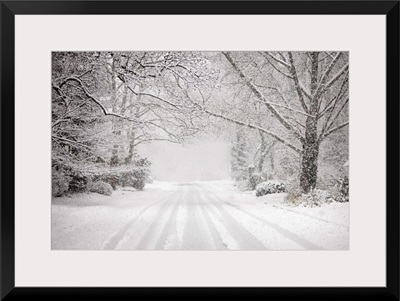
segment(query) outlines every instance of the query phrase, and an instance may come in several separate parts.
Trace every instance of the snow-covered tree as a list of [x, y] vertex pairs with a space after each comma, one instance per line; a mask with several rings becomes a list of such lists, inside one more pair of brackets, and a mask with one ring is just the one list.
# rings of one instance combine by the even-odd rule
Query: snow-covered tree
[[242, 129], [237, 129], [236, 136], [231, 146], [231, 171], [233, 178], [237, 181], [245, 181], [248, 177], [248, 157], [249, 157], [247, 144], [245, 135], [244, 135]]
[[[301, 166], [300, 185], [304, 193], [316, 186], [318, 170], [318, 157], [321, 144], [332, 134], [348, 126], [348, 104], [349, 100], [348, 91], [349, 68], [348, 53], [344, 52], [223, 52], [222, 54], [235, 74], [242, 92], [250, 94], [248, 98], [241, 98], [240, 113], [236, 112], [238, 101], [232, 101], [221, 106], [209, 106], [198, 100], [196, 101], [203, 112], [241, 126], [260, 131], [288, 147], [301, 156]], [[246, 110], [242, 103], [248, 104], [248, 99], [256, 101], [270, 112], [268, 116], [263, 109], [257, 115], [268, 120], [260, 124], [259, 119], [249, 118], [250, 104]], [[274, 127], [269, 129], [265, 124], [272, 124], [269, 115], [273, 117]]]
[[[275, 151], [279, 142], [300, 158], [300, 186], [305, 193], [316, 186], [321, 145], [335, 145], [336, 133], [344, 136], [344, 145], [348, 142], [347, 130], [348, 120], [348, 52], [322, 52], [113, 52], [53, 52], [52, 97], [52, 137], [54, 166], [59, 167], [65, 163], [78, 165], [82, 163], [101, 164], [116, 167], [135, 161], [136, 147], [143, 143], [160, 140], [181, 143], [206, 130], [229, 127], [218, 123], [233, 124], [237, 129], [228, 131], [236, 144], [247, 141], [247, 160], [238, 159], [237, 145], [234, 145], [232, 171], [242, 170], [246, 176], [248, 164], [253, 163], [260, 174], [265, 172], [266, 161], [272, 168], [282, 161]], [[293, 155], [284, 154], [291, 168]], [[340, 157], [346, 156], [346, 152], [341, 152]], [[324, 158], [327, 152], [322, 151]]]
[[[244, 80], [247, 86], [254, 94], [271, 112], [274, 116], [297, 140], [301, 147], [296, 146], [286, 141], [282, 141], [301, 155], [301, 168], [300, 185], [304, 193], [316, 187], [318, 166], [318, 157], [320, 145], [326, 137], [348, 125], [348, 120], [345, 113], [349, 99], [348, 94], [348, 73], [349, 67], [348, 54], [343, 52], [263, 52], [255, 54], [250, 68], [267, 75], [262, 77], [263, 81], [258, 77], [251, 75], [247, 75], [246, 68], [236, 61], [231, 54], [225, 51], [224, 55], [240, 78]], [[270, 72], [263, 72], [263, 68], [259, 66], [260, 57], [264, 58], [263, 63], [269, 68], [273, 68], [277, 74]], [[269, 91], [273, 91], [268, 98], [266, 95]], [[285, 116], [287, 112], [291, 113], [289, 118]]]
[[198, 116], [198, 112], [182, 104], [182, 94], [178, 86], [184, 83], [193, 87], [200, 86], [209, 79], [211, 72], [206, 72], [205, 61], [201, 53], [182, 52], [53, 52], [52, 94], [52, 123], [53, 165], [57, 171], [61, 166], [75, 170], [86, 164], [104, 164], [113, 167], [129, 164], [135, 164], [135, 149], [139, 144], [159, 140], [178, 143], [193, 136], [200, 129], [195, 120]]

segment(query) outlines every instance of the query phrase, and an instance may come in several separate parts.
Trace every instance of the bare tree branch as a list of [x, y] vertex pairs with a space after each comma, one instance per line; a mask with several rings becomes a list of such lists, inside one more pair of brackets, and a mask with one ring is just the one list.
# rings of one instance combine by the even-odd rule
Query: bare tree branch
[[325, 70], [324, 74], [322, 75], [314, 94], [313, 97], [316, 97], [319, 93], [320, 95], [321, 87], [326, 81], [329, 75], [336, 63], [338, 61], [342, 54], [341, 52], [338, 52], [329, 65]]
[[[346, 106], [348, 104], [349, 100], [349, 98], [347, 98], [343, 103], [339, 110], [338, 110], [333, 118], [332, 117], [333, 110], [335, 106], [332, 107], [328, 117], [326, 118], [325, 123], [323, 127], [321, 132], [321, 136], [324, 135], [325, 132], [330, 130], [332, 127], [335, 121]], [[330, 120], [332, 120], [330, 124], [329, 125]], [[335, 104], [336, 106], [336, 103], [338, 103], [337, 101]]]
[[130, 117], [118, 114], [111, 112], [108, 111], [100, 101], [87, 90], [80, 79], [74, 76], [71, 76], [67, 78], [60, 84], [58, 86], [53, 84], [53, 89], [57, 90], [61, 90], [61, 86], [69, 81], [73, 81], [79, 84], [79, 86], [88, 98], [92, 101], [100, 108], [104, 115], [108, 116], [112, 116], [128, 120], [134, 122], [138, 123], [138, 120]]
[[282, 60], [281, 60], [273, 55], [271, 54], [273, 53], [267, 52], [264, 53], [273, 59], [277, 62], [283, 65], [287, 68], [289, 69], [292, 67], [289, 64]]
[[137, 92], [127, 84], [124, 77], [123, 76], [119, 76], [120, 80], [124, 82], [124, 83], [127, 87], [134, 95], [141, 96], [146, 96], [154, 98], [163, 102], [171, 106], [177, 108], [175, 109], [180, 109], [180, 106], [169, 101], [161, 97], [157, 96], [153, 94], [141, 92]]
[[241, 78], [245, 80], [247, 85], [260, 100], [264, 102], [267, 107], [273, 114], [281, 124], [292, 132], [296, 138], [303, 142], [304, 138], [302, 134], [297, 131], [271, 104], [270, 105], [263, 95], [259, 90], [244, 74], [234, 61], [228, 52], [223, 52], [224, 55], [237, 73], [238, 73]]
[[299, 100], [305, 112], [309, 113], [309, 110], [304, 100], [302, 92], [301, 86], [297, 73], [296, 69], [294, 65], [292, 53], [290, 51], [289, 54], [289, 61], [291, 66], [290, 70], [295, 86], [296, 91], [298, 95]]
[[348, 125], [349, 123], [349, 121], [346, 121], [346, 122], [328, 131], [322, 135], [319, 139], [320, 142], [324, 139], [331, 134], [344, 127]]
[[215, 113], [203, 108], [203, 111], [212, 116], [220, 118], [230, 122], [233, 123], [243, 126], [261, 131], [271, 136], [277, 140], [290, 148], [296, 152], [300, 154], [303, 152], [298, 148], [289, 142], [285, 140], [276, 134], [270, 131], [255, 125], [248, 123], [243, 122], [226, 116], [224, 115]]
[[[260, 102], [263, 103], [269, 103], [270, 105], [282, 107], [297, 113], [307, 116], [315, 118], [317, 116], [312, 115], [300, 110], [293, 108], [288, 105], [284, 96], [280, 90], [278, 88], [274, 87], [269, 87], [261, 86], [261, 87], [273, 90], [277, 92], [282, 99], [286, 104], [287, 105], [283, 105], [278, 103], [268, 102], [270, 101]], [[255, 84], [254, 84], [256, 86], [260, 86]]]
[[276, 66], [274, 65], [276, 64], [273, 64], [265, 53], [261, 52], [261, 53], [272, 67], [277, 71], [284, 76], [288, 78], [293, 79], [292, 75], [289, 74], [281, 70]]
[[83, 144], [66, 138], [53, 135], [52, 134], [52, 138], [54, 138], [60, 140], [61, 140], [70, 144], [75, 144], [73, 145], [78, 146], [91, 150], [92, 152], [92, 148], [88, 146]]

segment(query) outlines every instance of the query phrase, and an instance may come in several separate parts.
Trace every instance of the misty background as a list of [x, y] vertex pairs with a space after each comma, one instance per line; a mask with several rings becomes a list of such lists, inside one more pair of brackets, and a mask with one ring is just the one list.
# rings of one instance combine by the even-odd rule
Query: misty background
[[182, 145], [163, 141], [155, 142], [145, 145], [141, 145], [138, 150], [140, 154], [147, 157], [152, 163], [150, 167], [151, 173], [154, 180], [165, 181], [189, 181], [224, 180], [230, 178], [230, 143], [212, 138], [202, 138]]

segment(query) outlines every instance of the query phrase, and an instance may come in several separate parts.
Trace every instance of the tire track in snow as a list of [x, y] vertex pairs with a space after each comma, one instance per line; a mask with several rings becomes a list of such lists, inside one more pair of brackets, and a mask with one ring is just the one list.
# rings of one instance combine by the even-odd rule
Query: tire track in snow
[[143, 214], [151, 208], [158, 204], [162, 202], [167, 202], [173, 197], [175, 193], [173, 192], [172, 194], [144, 208], [129, 222], [115, 234], [104, 244], [102, 249], [107, 250], [114, 250], [118, 244], [123, 238], [128, 231], [138, 220]]
[[159, 237], [155, 246], [156, 251], [157, 250], [161, 250], [165, 249], [165, 245], [168, 237], [175, 228], [175, 232], [177, 232], [177, 215], [179, 207], [180, 206], [182, 206], [182, 202], [183, 202], [185, 197], [187, 196], [188, 192], [184, 193], [186, 194], [182, 193], [179, 197], [179, 198], [175, 203], [174, 207], [170, 213], [168, 218]]
[[218, 212], [214, 212], [214, 209], [209, 207], [210, 208], [205, 208], [215, 229], [217, 232], [218, 237], [220, 237], [221, 241], [222, 244], [224, 249], [233, 250], [239, 250], [240, 248], [237, 242], [224, 224], [221, 216]]
[[202, 213], [209, 229], [216, 249], [219, 250], [223, 250], [227, 249], [227, 245], [223, 242], [217, 230], [215, 225], [211, 219], [209, 214], [205, 208], [203, 207], [205, 206], [200, 206], [201, 210]]
[[[209, 212], [206, 210], [204, 205], [200, 205], [199, 207], [209, 229], [214, 245], [217, 250], [226, 250], [227, 248], [227, 244], [223, 242], [222, 238], [217, 230], [216, 226], [212, 220], [211, 220]], [[199, 196], [205, 195], [202, 192], [198, 191]]]
[[[160, 228], [162, 229], [162, 220], [166, 220], [163, 225], [165, 226], [171, 218], [171, 214], [173, 213], [173, 209], [171, 209], [172, 206], [176, 207], [176, 203], [178, 203], [182, 198], [184, 191], [179, 191], [172, 194], [171, 197], [166, 200], [160, 207], [157, 213], [146, 232], [145, 232], [137, 245], [135, 249], [142, 250], [149, 249], [153, 249], [151, 250], [157, 249], [156, 247], [164, 231], [162, 230], [160, 234], [158, 234]], [[173, 197], [178, 199], [174, 202], [170, 201]], [[155, 246], [151, 247], [151, 243], [155, 241]]]
[[215, 249], [213, 238], [212, 230], [208, 228], [207, 222], [201, 212], [201, 207], [205, 205], [203, 201], [200, 197], [199, 189], [190, 189], [191, 194], [188, 194], [185, 205], [187, 208], [187, 215], [182, 244], [181, 249], [186, 250], [211, 250]]
[[[214, 193], [202, 191], [203, 193], [211, 202], [207, 204], [208, 210], [217, 220], [220, 220], [230, 234], [230, 235], [237, 243], [240, 249], [247, 250], [265, 250], [266, 246], [261, 242], [250, 232], [241, 224], [229, 213], [220, 205], [225, 202], [216, 197]], [[214, 212], [216, 211], [219, 213], [220, 217]]]
[[270, 222], [263, 218], [258, 216], [253, 213], [249, 212], [246, 210], [228, 202], [224, 202], [228, 205], [235, 209], [239, 212], [246, 215], [251, 217], [267, 225], [288, 239], [289, 239], [293, 241], [303, 247], [307, 249], [321, 250], [323, 248], [307, 240], [288, 230], [274, 223]]

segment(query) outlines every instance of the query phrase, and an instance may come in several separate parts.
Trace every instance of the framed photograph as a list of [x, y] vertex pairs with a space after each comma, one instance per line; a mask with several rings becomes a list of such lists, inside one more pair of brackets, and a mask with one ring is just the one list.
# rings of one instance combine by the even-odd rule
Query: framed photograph
[[29, 299], [33, 296], [46, 299], [63, 297], [72, 300], [180, 299], [377, 300], [399, 300], [399, 1], [71, 1], [1, 1], [1, 89], [2, 151], [1, 244], [1, 298], [5, 300]]

